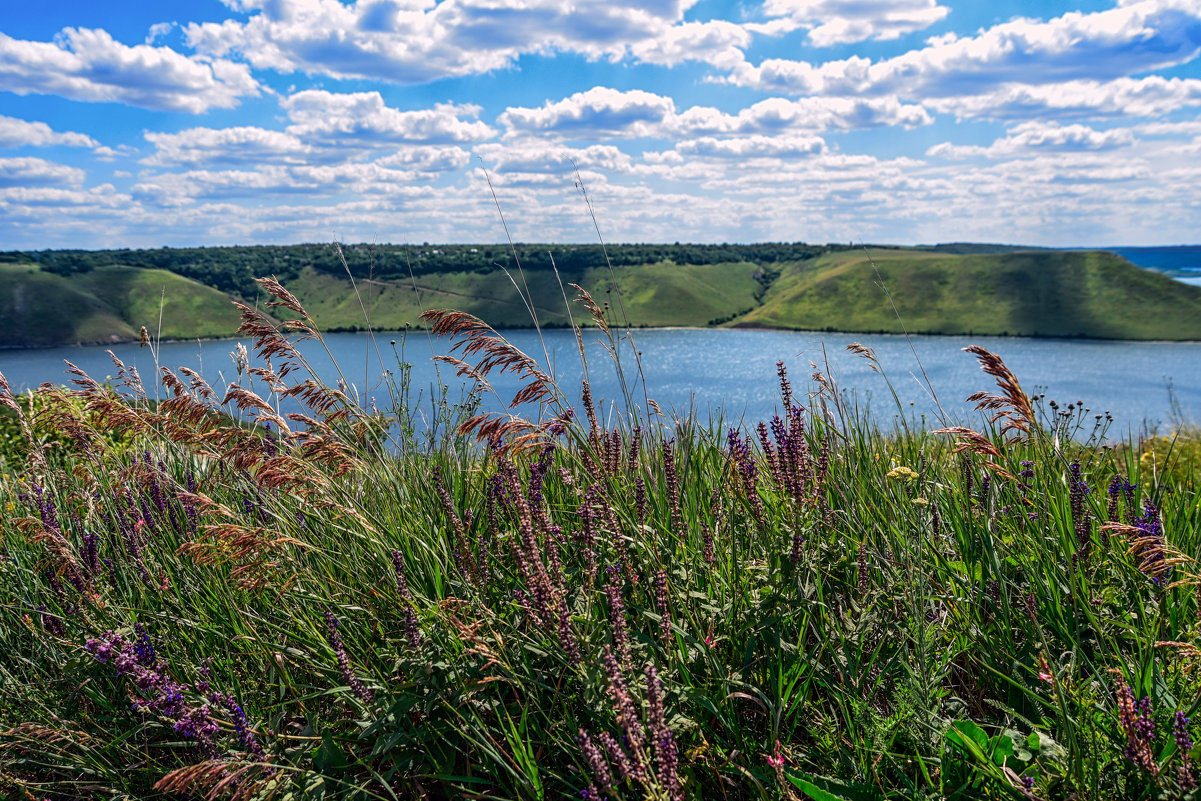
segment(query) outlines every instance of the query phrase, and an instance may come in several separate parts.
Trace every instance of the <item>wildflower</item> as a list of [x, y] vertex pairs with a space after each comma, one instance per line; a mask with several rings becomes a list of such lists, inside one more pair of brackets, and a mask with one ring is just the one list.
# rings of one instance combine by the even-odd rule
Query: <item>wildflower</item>
[[702, 524], [701, 529], [703, 546], [702, 553], [703, 559], [706, 564], [711, 566], [716, 564], [716, 559], [714, 538], [712, 528], [707, 524]]
[[580, 728], [576, 739], [587, 762], [591, 771], [593, 778], [602, 791], [609, 793], [613, 793], [613, 782], [610, 767], [598, 748], [592, 741], [586, 729]]
[[398, 593], [401, 598], [403, 605], [406, 634], [410, 647], [415, 650], [421, 646], [421, 636], [416, 619], [413, 598], [406, 580], [402, 553], [398, 550], [394, 550], [392, 554], [394, 562], [395, 579]]
[[665, 571], [659, 569], [655, 578], [656, 602], [656, 609], [660, 616], [659, 628], [660, 638], [665, 646], [669, 643], [672, 637], [672, 619], [668, 602], [668, 593], [667, 576]]
[[1188, 730], [1189, 718], [1181, 711], [1177, 711], [1174, 717], [1173, 734], [1177, 747], [1178, 752], [1182, 755], [1180, 764], [1178, 768], [1178, 783], [1182, 791], [1186, 793], [1198, 786], [1193, 772], [1190, 754], [1193, 747], [1193, 741]]
[[918, 473], [907, 466], [897, 466], [890, 470], [886, 475], [887, 478], [896, 481], [911, 481], [918, 478]]
[[605, 586], [604, 590], [608, 603], [614, 643], [620, 658], [621, 663], [628, 666], [632, 660], [629, 642], [624, 601], [619, 573], [615, 567], [609, 567], [608, 572], [608, 580]]
[[666, 720], [663, 695], [663, 688], [653, 665], [648, 665], [645, 670], [647, 682], [648, 720], [658, 778], [672, 801], [683, 801], [683, 791], [678, 778], [678, 754], [673, 732], [667, 725]]
[[1126, 758], [1154, 776], [1158, 775], [1159, 767], [1153, 756], [1152, 749], [1155, 730], [1149, 697], [1144, 697], [1141, 702], [1136, 703], [1130, 688], [1120, 674], [1115, 670], [1116, 680], [1115, 693], [1117, 697], [1119, 724], [1126, 737], [1127, 745], [1125, 752]]
[[924, 507], [929, 505], [929, 500], [923, 496], [920, 495], [913, 498], [911, 502], [914, 505], [920, 507]]
[[338, 629], [338, 621], [332, 613], [328, 611], [324, 613], [331, 644], [334, 650], [340, 672], [344, 681], [359, 698], [365, 703], [370, 703], [372, 699], [372, 693], [353, 672]]

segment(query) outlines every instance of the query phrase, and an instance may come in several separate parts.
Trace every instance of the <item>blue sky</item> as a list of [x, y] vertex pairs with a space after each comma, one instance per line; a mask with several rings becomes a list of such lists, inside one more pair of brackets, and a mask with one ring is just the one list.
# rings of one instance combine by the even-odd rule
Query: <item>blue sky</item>
[[485, 169], [517, 240], [589, 242], [596, 238], [579, 185], [585, 185], [604, 236], [611, 242], [844, 241], [910, 244], [969, 240], [1063, 246], [1201, 242], [1201, 3], [1196, 0], [1097, 0], [1070, 4], [1008, 0], [646, 0], [157, 0], [52, 0], [0, 5], [0, 249], [130, 247], [312, 242], [493, 242], [503, 240]]

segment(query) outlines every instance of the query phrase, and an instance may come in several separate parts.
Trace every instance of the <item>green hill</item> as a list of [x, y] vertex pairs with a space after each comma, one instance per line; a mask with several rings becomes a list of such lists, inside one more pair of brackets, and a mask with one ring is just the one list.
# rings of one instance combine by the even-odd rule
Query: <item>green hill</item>
[[[129, 264], [108, 263], [124, 252], [39, 252], [37, 263], [0, 261], [0, 346], [27, 346], [131, 340], [142, 325], [155, 332], [163, 300], [163, 338], [229, 336], [237, 328], [237, 316], [223, 288], [236, 285], [242, 297], [255, 298], [241, 287], [246, 273], [277, 274], [327, 332], [364, 328], [363, 305], [374, 328], [388, 330], [417, 324], [420, 311], [445, 306], [471, 312], [497, 327], [530, 326], [530, 314], [516, 285], [527, 286], [540, 325], [568, 326], [567, 299], [576, 297], [570, 282], [587, 288], [600, 304], [611, 303], [611, 322], [622, 322], [613, 276], [630, 322], [636, 326], [688, 326], [727, 325], [894, 333], [903, 330], [879, 283], [882, 278], [910, 332], [950, 334], [960, 333], [1174, 340], [1201, 339], [1201, 289], [1134, 266], [1114, 253], [1094, 251], [1010, 250], [979, 252], [993, 246], [948, 246], [949, 250], [873, 248], [869, 251], [806, 246], [739, 246], [727, 246], [696, 250], [683, 246], [626, 246], [623, 258], [669, 252], [681, 258], [696, 255], [698, 263], [667, 260], [617, 265], [611, 273], [577, 245], [559, 265], [559, 276], [535, 259], [531, 245], [525, 273], [474, 263], [491, 251], [463, 246], [428, 247], [415, 253], [419, 261], [445, 260], [401, 275], [397, 266], [383, 267], [399, 253], [385, 248], [375, 267], [363, 245], [352, 249], [357, 294], [341, 264], [320, 263], [316, 246], [128, 252]], [[569, 304], [576, 325], [592, 323], [582, 305]], [[166, 260], [170, 271], [145, 265], [149, 257]], [[469, 259], [456, 267], [454, 253]]]
[[[618, 268], [615, 272], [622, 301], [633, 326], [704, 326], [715, 320], [728, 320], [757, 305], [757, 293], [763, 292], [763, 268], [748, 262], [683, 266], [665, 262]], [[421, 309], [451, 307], [477, 315], [497, 327], [530, 326], [530, 315], [515, 286], [522, 283], [521, 275], [496, 269], [490, 272], [449, 272], [419, 276], [412, 280], [357, 280], [357, 288], [374, 328], [393, 329], [415, 324]], [[347, 279], [305, 267], [297, 278], [287, 284], [320, 326], [328, 330], [364, 326], [358, 298]], [[618, 304], [611, 292], [612, 278], [604, 267], [560, 272], [561, 284], [549, 270], [527, 271], [526, 280], [541, 325], [562, 326], [570, 323], [563, 295], [572, 300], [577, 294], [568, 284], [576, 283], [591, 292], [599, 303]], [[577, 324], [591, 324], [585, 308], [573, 302], [570, 312]], [[621, 321], [620, 313], [614, 310], [612, 320]]]
[[740, 318], [736, 324], [787, 328], [871, 332], [901, 332], [901, 327], [878, 281], [883, 279], [909, 332], [949, 334], [959, 333], [1176, 340], [1201, 339], [1201, 290], [1156, 273], [1140, 269], [1113, 253], [1094, 251], [1037, 251], [1000, 254], [933, 254], [916, 250], [876, 250], [858, 251], [828, 254], [785, 270], [767, 293], [762, 305]]
[[141, 325], [157, 333], [162, 302], [162, 338], [232, 336], [238, 325], [238, 314], [225, 294], [197, 282], [163, 270], [115, 266], [99, 267], [87, 273], [64, 276], [46, 272], [31, 264], [0, 264], [0, 346], [29, 347], [79, 343], [111, 343], [136, 339]]

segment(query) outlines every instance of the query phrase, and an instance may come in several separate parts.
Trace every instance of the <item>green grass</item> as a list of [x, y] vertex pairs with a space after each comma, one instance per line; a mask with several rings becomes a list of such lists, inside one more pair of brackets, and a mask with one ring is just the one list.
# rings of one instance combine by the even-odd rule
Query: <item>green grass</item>
[[[289, 287], [325, 330], [363, 326], [360, 296], [374, 326], [387, 330], [418, 324], [419, 302], [424, 309], [453, 307], [476, 315], [497, 327], [529, 327], [531, 317], [514, 283], [521, 287], [522, 277], [514, 272], [511, 278], [499, 269], [486, 273], [439, 273], [416, 278], [420, 302], [414, 294], [413, 282], [402, 280], [384, 281], [358, 280], [358, 296], [347, 279], [306, 268]], [[704, 265], [677, 265], [669, 262], [618, 268], [617, 281], [632, 326], [704, 326], [714, 319], [732, 317], [756, 304], [756, 294], [762, 287], [755, 277], [762, 269], [747, 262]], [[561, 274], [563, 289], [550, 272], [543, 270], [528, 275], [531, 298], [541, 325], [569, 325], [563, 291], [571, 298], [575, 293], [567, 284], [576, 283], [591, 291], [600, 304], [611, 300], [612, 279], [608, 270], [592, 269]], [[578, 305], [573, 311], [577, 323], [590, 323], [586, 313]]]
[[[1172, 727], [1200, 709], [1201, 433], [1183, 430], [1111, 443], [1100, 419], [1036, 407], [1021, 440], [986, 428], [977, 440], [920, 431], [886, 432], [842, 409], [837, 386], [781, 400], [789, 419], [758, 434], [626, 411], [608, 432], [563, 399], [577, 388], [544, 386], [549, 406], [485, 444], [468, 435], [481, 425], [474, 404], [437, 403], [423, 413], [436, 428], [418, 429], [400, 364], [392, 411], [368, 414], [279, 354], [310, 420], [274, 418], [275, 396], [220, 406], [188, 391], [155, 406], [98, 385], [76, 396], [46, 388], [18, 401], [0, 393], [0, 621], [0, 795], [25, 799], [406, 799], [575, 799], [610, 780], [609, 799], [1150, 799], [1187, 797], [1201, 751], [1180, 752]], [[503, 342], [478, 340], [495, 357], [514, 356]], [[260, 346], [287, 349], [278, 334], [266, 334]], [[1201, 727], [1186, 722], [1180, 739], [1201, 737]], [[1140, 707], [1122, 717], [1127, 688]]]
[[44, 346], [75, 343], [108, 343], [135, 340], [142, 325], [154, 336], [158, 332], [160, 301], [162, 306], [162, 338], [179, 338], [232, 336], [239, 320], [227, 297], [211, 288], [166, 271], [106, 266], [87, 273], [64, 277], [39, 270], [35, 265], [0, 264], [0, 317], [6, 321], [2, 344], [8, 346]]
[[738, 323], [800, 329], [876, 332], [901, 332], [901, 326], [880, 284], [881, 278], [910, 332], [948, 334], [1002, 334], [1032, 336], [1084, 336], [1100, 338], [1184, 340], [1201, 339], [1201, 288], [1185, 285], [1161, 274], [1136, 268], [1121, 258], [1105, 252], [1062, 251], [997, 254], [932, 254], [920, 251], [872, 249], [826, 255], [786, 270], [767, 293], [763, 305], [739, 319]]

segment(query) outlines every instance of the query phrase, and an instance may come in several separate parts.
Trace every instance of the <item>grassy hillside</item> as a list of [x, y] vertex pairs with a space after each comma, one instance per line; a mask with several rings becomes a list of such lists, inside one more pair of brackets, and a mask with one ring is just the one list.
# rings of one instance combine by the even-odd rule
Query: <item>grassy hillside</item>
[[3, 322], [0, 345], [29, 347], [74, 343], [107, 343], [132, 340], [143, 325], [153, 332], [158, 331], [160, 307], [162, 303], [162, 337], [167, 338], [229, 336], [237, 329], [238, 317], [227, 296], [212, 288], [163, 270], [113, 266], [100, 267], [88, 273], [65, 276], [44, 272], [34, 265], [0, 264], [0, 318]]
[[[951, 252], [947, 250], [873, 248], [870, 253], [910, 332], [950, 334], [961, 333], [1175, 340], [1201, 339], [1201, 290], [1134, 266], [1114, 253], [1081, 251]], [[623, 322], [612, 287], [614, 274], [629, 321], [636, 326], [703, 326], [720, 324], [895, 333], [902, 330], [865, 250], [829, 250], [812, 258], [682, 264], [667, 260], [608, 268], [587, 264], [559, 267], [560, 281], [550, 269], [529, 267], [524, 279], [540, 324], [559, 327], [570, 323], [565, 297], [576, 297], [568, 283], [583, 285], [601, 303], [611, 303], [613, 322]], [[102, 264], [64, 276], [47, 265], [0, 263], [0, 345], [25, 346], [130, 340], [142, 324], [152, 331], [158, 326], [160, 298], [164, 301], [162, 335], [167, 338], [226, 336], [236, 331], [237, 317], [224, 292], [171, 271], [143, 266]], [[531, 325], [530, 314], [515, 284], [524, 284], [521, 274], [500, 269], [451, 268], [401, 277], [387, 271], [356, 275], [357, 294], [344, 270], [311, 263], [281, 271], [280, 277], [326, 331], [364, 328], [364, 306], [374, 327], [387, 330], [417, 324], [421, 310], [450, 307], [470, 312], [499, 328]], [[570, 304], [576, 323], [590, 323], [582, 306]], [[251, 266], [271, 275], [268, 264]]]
[[[633, 326], [704, 326], [715, 320], [729, 319], [757, 305], [756, 293], [763, 290], [762, 268], [748, 262], [700, 265], [680, 265], [666, 262], [619, 268], [616, 272], [621, 296]], [[408, 280], [380, 281], [358, 280], [358, 292], [375, 328], [399, 328], [416, 322], [421, 309], [451, 307], [475, 314], [497, 327], [528, 326], [531, 318], [513, 283], [523, 281], [515, 272], [511, 278], [499, 269], [488, 273], [452, 272], [416, 277], [415, 282]], [[364, 322], [358, 299], [348, 280], [306, 267], [288, 286], [323, 328], [361, 327]], [[616, 302], [611, 293], [612, 280], [607, 269], [591, 268], [562, 273], [563, 286], [546, 270], [526, 272], [526, 280], [541, 325], [566, 325], [569, 321], [562, 293], [573, 299], [576, 292], [566, 284], [576, 283], [591, 291], [599, 303]], [[577, 322], [588, 322], [586, 312], [576, 303], [571, 311]]]
[[[960, 333], [1174, 340], [1201, 339], [1201, 290], [1135, 267], [1114, 254], [1103, 252], [1060, 251], [999, 254], [932, 254], [914, 250], [872, 250], [870, 255], [910, 332], [951, 334]], [[763, 305], [740, 318], [737, 323], [800, 329], [827, 329], [870, 332], [899, 332], [901, 328], [865, 251], [829, 254], [785, 270], [766, 295]]]

